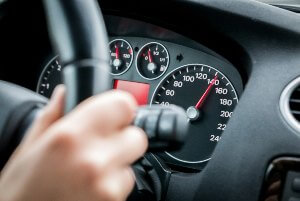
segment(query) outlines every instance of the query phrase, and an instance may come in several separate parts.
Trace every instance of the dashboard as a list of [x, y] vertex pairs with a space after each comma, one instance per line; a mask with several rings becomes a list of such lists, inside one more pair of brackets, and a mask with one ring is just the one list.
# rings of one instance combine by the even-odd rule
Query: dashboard
[[[107, 26], [109, 31], [117, 33], [117, 36], [111, 35], [109, 38], [110, 60], [111, 74], [112, 79], [111, 88], [115, 89], [124, 90], [132, 94], [136, 98], [137, 102], [140, 106], [157, 104], [169, 106], [173, 104], [181, 107], [185, 110], [189, 120], [190, 126], [189, 137], [182, 150], [175, 152], [166, 152], [157, 155], [163, 160], [174, 167], [186, 168], [194, 171], [198, 171], [202, 169], [210, 159], [216, 145], [221, 139], [222, 134], [227, 126], [227, 122], [234, 113], [234, 109], [237, 104], [243, 90], [243, 82], [240, 74], [236, 67], [226, 60], [209, 49], [166, 29], [139, 21], [113, 16], [106, 16]], [[64, 82], [61, 80], [62, 65], [59, 60], [59, 55], [56, 55], [45, 61], [46, 65], [41, 67], [39, 78], [37, 84], [36, 92], [48, 98], [50, 98], [55, 86]], [[133, 34], [122, 35], [119, 30], [111, 30], [115, 27], [125, 26], [124, 25], [128, 26], [137, 24], [149, 30], [156, 30], [157, 34], [172, 35], [176, 36], [178, 41], [182, 41], [181, 44], [149, 37], [138, 37]], [[189, 46], [189, 43], [185, 43], [184, 39], [195, 45], [199, 45], [197, 49]], [[114, 21], [114, 27], [109, 27], [110, 21]]]
[[[217, 144], [222, 139], [222, 134], [226, 129], [228, 121], [234, 114], [234, 110], [238, 103], [251, 71], [249, 67], [248, 56], [241, 47], [237, 46], [235, 42], [216, 32], [212, 32], [209, 26], [198, 27], [200, 31], [192, 30], [183, 26], [179, 29], [155, 20], [143, 18], [138, 20], [133, 17], [120, 16], [114, 10], [104, 11], [104, 17], [109, 37], [111, 75], [112, 79], [111, 88], [125, 90], [132, 94], [136, 99], [139, 105], [154, 104], [168, 105], [173, 104], [178, 105], [184, 108], [189, 119], [190, 127], [189, 139], [181, 151], [172, 153], [164, 152], [156, 155], [175, 170], [191, 172], [192, 171], [201, 171], [209, 161]], [[0, 52], [4, 56], [0, 65], [9, 67], [0, 70], [1, 79], [11, 81], [26, 87], [50, 99], [56, 85], [63, 83], [61, 77], [62, 65], [50, 44], [43, 12], [40, 4], [35, 2], [36, 12], [25, 16], [25, 11], [16, 6], [9, 12], [10, 16], [0, 21], [4, 31], [0, 33], [3, 46]], [[7, 55], [16, 54], [18, 58], [13, 60]], [[9, 43], [5, 42], [5, 38], [15, 38]], [[12, 25], [17, 22], [21, 25], [17, 27]], [[26, 18], [18, 18], [23, 13]], [[24, 8], [30, 6], [24, 4]], [[17, 69], [18, 65], [23, 67]], [[21, 31], [22, 35], [17, 34]]]
[[[145, 20], [139, 20], [128, 17], [121, 17], [110, 13], [104, 15], [106, 25], [109, 37], [111, 75], [112, 79], [111, 88], [125, 90], [132, 94], [136, 99], [139, 105], [154, 104], [169, 105], [174, 104], [185, 108], [191, 126], [189, 138], [183, 149], [179, 152], [156, 154], [159, 158], [177, 170], [190, 172], [202, 170], [210, 159], [215, 147], [220, 140], [223, 132], [227, 126], [227, 122], [233, 114], [239, 99], [242, 95], [244, 86], [247, 81], [247, 72], [234, 61], [234, 64], [214, 50], [205, 46], [201, 41], [196, 41], [179, 32], [173, 31], [161, 25], [156, 25]], [[47, 32], [45, 20], [41, 9], [36, 8], [37, 12], [20, 19], [19, 15], [25, 12], [16, 6], [9, 16], [0, 21], [4, 31], [0, 33], [4, 48], [0, 50], [3, 57], [1, 65], [10, 67], [0, 70], [1, 79], [10, 81], [33, 90], [50, 99], [54, 87], [63, 82], [61, 78], [62, 65], [51, 46]], [[11, 59], [10, 55], [15, 54], [16, 50], [20, 52], [17, 59]], [[226, 52], [230, 54], [236, 51], [233, 45]], [[20, 26], [16, 27], [12, 25], [15, 21], [19, 21]], [[9, 43], [5, 42], [5, 38], [15, 38]], [[22, 31], [22, 35], [17, 34]]]
[[[153, 154], [162, 166], [161, 171], [169, 177], [164, 194], [170, 200], [184, 200], [193, 200], [196, 191], [196, 200], [257, 200], [264, 190], [266, 171], [272, 160], [280, 156], [299, 156], [299, 134], [290, 127], [280, 110], [279, 101], [286, 86], [300, 74], [299, 61], [300, 46], [299, 29], [299, 5], [292, 0], [293, 6], [282, 5], [289, 1], [261, 1], [269, 2], [277, 7], [250, 0], [223, 0], [179, 0], [167, 1], [153, 0], [151, 4], [136, 0], [115, 2], [105, 0], [100, 2], [109, 38], [111, 77], [111, 88], [127, 91], [133, 95], [140, 106], [157, 104], [166, 105], [176, 104], [184, 108], [191, 128], [187, 142], [181, 151], [157, 153]], [[0, 56], [0, 79], [14, 83], [36, 92], [49, 98], [55, 86], [62, 82], [60, 74], [63, 67], [55, 50], [51, 47], [42, 5], [39, 0], [25, 1], [12, 1], [3, 13], [0, 5]]]

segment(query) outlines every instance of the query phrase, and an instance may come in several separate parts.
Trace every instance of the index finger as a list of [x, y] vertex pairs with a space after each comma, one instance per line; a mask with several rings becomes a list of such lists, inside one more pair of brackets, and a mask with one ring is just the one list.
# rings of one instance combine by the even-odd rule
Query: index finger
[[135, 99], [127, 92], [118, 91], [114, 90], [114, 91], [107, 92], [97, 96], [92, 97], [83, 102], [79, 105], [70, 113], [66, 117], [63, 121], [67, 124], [69, 124], [72, 129], [77, 132], [91, 133], [95, 133], [95, 131], [100, 131], [104, 134], [110, 133], [121, 129], [130, 124], [133, 120], [137, 106]]

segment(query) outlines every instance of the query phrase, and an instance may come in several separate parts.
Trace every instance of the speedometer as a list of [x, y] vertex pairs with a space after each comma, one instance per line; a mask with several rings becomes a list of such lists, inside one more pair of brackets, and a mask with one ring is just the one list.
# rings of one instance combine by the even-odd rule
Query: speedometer
[[172, 104], [180, 106], [184, 108], [189, 119], [190, 125], [189, 136], [183, 148], [179, 151], [167, 153], [168, 156], [176, 160], [187, 163], [201, 163], [209, 160], [216, 145], [221, 138], [222, 133], [226, 128], [227, 122], [232, 115], [235, 107], [238, 102], [238, 96], [232, 84], [226, 76], [217, 69], [207, 65], [197, 64], [192, 64], [188, 65], [182, 66], [169, 73], [161, 82], [156, 89], [150, 103], [155, 104], [168, 105]]

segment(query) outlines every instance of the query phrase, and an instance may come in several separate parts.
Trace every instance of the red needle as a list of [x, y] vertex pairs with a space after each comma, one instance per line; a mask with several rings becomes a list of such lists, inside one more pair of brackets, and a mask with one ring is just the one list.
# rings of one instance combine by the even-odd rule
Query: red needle
[[115, 47], [116, 51], [115, 55], [116, 53], [116, 59], [119, 59], [119, 49], [116, 45]]
[[149, 48], [148, 53], [149, 63], [152, 63], [153, 59], [152, 60], [151, 50]]
[[209, 85], [205, 92], [204, 93], [199, 100], [195, 107], [196, 108], [199, 110], [202, 106], [207, 97], [216, 81], [218, 79], [217, 75], [216, 75]]

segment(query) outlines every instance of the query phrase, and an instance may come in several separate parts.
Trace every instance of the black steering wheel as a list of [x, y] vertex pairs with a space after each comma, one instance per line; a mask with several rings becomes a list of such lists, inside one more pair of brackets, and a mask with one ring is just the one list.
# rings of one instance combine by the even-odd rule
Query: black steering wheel
[[[105, 91], [110, 89], [110, 84], [108, 46], [108, 42], [106, 30], [100, 9], [96, 1], [74, 0], [44, 0], [44, 5], [48, 22], [48, 30], [52, 41], [53, 47], [60, 56], [62, 62], [65, 67], [63, 78], [67, 89], [65, 112], [69, 112], [79, 103], [83, 100], [91, 96]], [[35, 113], [48, 101], [46, 99], [32, 92], [21, 87], [6, 82], [0, 81], [0, 98], [1, 102], [0, 107], [1, 111], [0, 122], [1, 159], [0, 164], [1, 169], [18, 144], [32, 121], [35, 117]]]
[[[211, 160], [202, 172], [192, 174], [167, 172], [163, 163], [150, 155], [149, 161], [156, 165], [155, 171], [161, 175], [160, 180], [167, 181], [162, 189], [167, 192], [160, 192], [163, 197], [157, 196], [155, 200], [185, 200], [225, 201], [240, 200], [278, 200], [292, 197], [288, 192], [286, 183], [295, 181], [289, 172], [298, 173], [299, 169], [300, 143], [299, 132], [287, 125], [286, 120], [281, 113], [284, 107], [279, 105], [291, 95], [291, 90], [299, 86], [290, 87], [289, 83], [300, 75], [300, 18], [287, 16], [286, 11], [261, 5], [262, 11], [261, 15], [270, 15], [253, 17], [259, 13], [257, 3], [252, 2], [215, 0], [201, 2], [208, 11], [202, 10], [204, 14], [210, 15], [209, 10], [215, 10], [216, 14], [214, 18], [210, 18], [207, 22], [214, 23], [220, 19], [219, 14], [223, 13], [230, 25], [235, 26], [229, 20], [234, 16], [240, 16], [238, 24], [243, 24], [249, 30], [247, 37], [239, 39], [241, 43], [251, 49], [251, 39], [261, 41], [261, 47], [248, 57], [254, 58], [255, 62], [250, 64], [252, 75], [248, 82], [242, 97], [229, 124], [218, 145]], [[108, 57], [107, 36], [101, 12], [95, 0], [44, 0], [49, 26], [49, 31], [54, 46], [61, 58], [62, 63], [66, 66], [64, 73], [64, 82], [67, 86], [67, 112], [85, 98], [110, 89], [110, 79], [108, 71]], [[28, 125], [34, 117], [34, 112], [48, 101], [43, 98], [16, 85], [5, 82], [0, 82], [0, 140], [0, 149], [11, 150], [7, 153], [1, 152], [1, 159], [7, 159], [21, 138]], [[241, 4], [246, 4], [255, 10], [248, 10]], [[12, 139], [10, 133], [17, 133]], [[238, 33], [232, 31], [231, 36]], [[256, 20], [264, 19], [263, 23]], [[225, 24], [221, 29], [226, 30]], [[298, 27], [293, 25], [298, 23]], [[276, 16], [279, 20], [275, 21]]]

